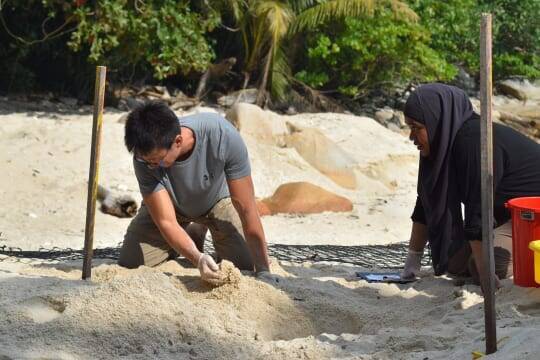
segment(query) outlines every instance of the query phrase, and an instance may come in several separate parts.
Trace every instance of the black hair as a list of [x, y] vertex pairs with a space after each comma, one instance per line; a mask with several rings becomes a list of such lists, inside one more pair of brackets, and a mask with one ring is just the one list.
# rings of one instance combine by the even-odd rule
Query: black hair
[[156, 149], [168, 149], [172, 144], [176, 136], [180, 134], [180, 127], [178, 119], [174, 112], [163, 102], [155, 101], [151, 101], [137, 107], [128, 114], [127, 120], [125, 126], [125, 135], [124, 139], [128, 152], [136, 152], [141, 155], [146, 155]]

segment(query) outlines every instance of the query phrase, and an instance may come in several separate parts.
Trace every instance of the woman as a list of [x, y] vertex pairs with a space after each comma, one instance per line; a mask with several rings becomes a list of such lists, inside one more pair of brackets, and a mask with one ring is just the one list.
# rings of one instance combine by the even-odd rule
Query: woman
[[[418, 197], [412, 217], [413, 223], [408, 255], [402, 276], [406, 278], [415, 276], [419, 271], [421, 258], [425, 244], [429, 241], [435, 274], [440, 275], [446, 272], [457, 275], [471, 275], [477, 283], [483, 278], [482, 253], [480, 147], [480, 117], [475, 112], [466, 94], [458, 88], [441, 84], [428, 84], [419, 87], [411, 94], [405, 105], [405, 118], [410, 130], [410, 137], [420, 152], [420, 163], [417, 189]], [[505, 202], [516, 197], [540, 195], [540, 145], [511, 128], [498, 124], [493, 124], [494, 216], [494, 242], [495, 264], [497, 280], [512, 275], [512, 260], [511, 225], [509, 212], [504, 207]], [[464, 205], [464, 221], [460, 204]]]

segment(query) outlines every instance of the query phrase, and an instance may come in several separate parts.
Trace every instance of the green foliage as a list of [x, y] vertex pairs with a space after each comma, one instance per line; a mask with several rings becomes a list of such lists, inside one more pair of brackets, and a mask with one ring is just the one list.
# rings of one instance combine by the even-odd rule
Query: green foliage
[[428, 45], [430, 40], [428, 32], [418, 24], [396, 18], [390, 10], [385, 8], [376, 8], [373, 18], [346, 18], [342, 24], [323, 27], [317, 34], [312, 34], [307, 37], [307, 60], [296, 74], [297, 79], [315, 88], [338, 89], [340, 93], [350, 96], [359, 96], [366, 90], [376, 87], [385, 87], [395, 83], [403, 83], [411, 81], [424, 81], [447, 80], [455, 77], [456, 69], [444, 61]]
[[69, 91], [77, 95], [77, 90], [83, 87], [83, 83], [69, 77], [74, 74], [80, 78], [85, 71], [79, 56], [70, 53], [65, 45], [68, 34], [74, 28], [73, 19], [68, 13], [73, 7], [70, 3], [58, 0], [54, 1], [28, 0], [24, 1], [2, 1], [2, 6], [0, 14], [0, 68], [0, 92], [20, 92], [42, 90], [60, 92]]
[[477, 70], [479, 66], [479, 21], [481, 12], [477, 4], [477, 0], [451, 0], [447, 1], [431, 0], [408, 0], [409, 4], [417, 13], [420, 17], [421, 24], [431, 32], [431, 41], [430, 46], [437, 51], [448, 61], [454, 64], [463, 66], [470, 70]]
[[191, 11], [189, 1], [163, 0], [77, 0], [72, 1], [56, 0], [3, 0], [0, 12], [0, 65], [5, 70], [0, 73], [0, 91], [21, 91], [41, 88], [62, 92], [67, 91], [74, 95], [85, 94], [93, 83], [93, 68], [96, 63], [109, 66], [109, 79], [131, 79], [135, 73], [137, 79], [148, 78], [153, 72], [154, 78], [163, 79], [176, 74], [184, 75], [192, 71], [203, 72], [215, 55], [205, 35], [220, 23], [218, 13], [210, 11], [203, 14]]
[[536, 0], [481, 0], [481, 6], [487, 11], [493, 13], [494, 17], [494, 72], [497, 77], [504, 77], [508, 75], [519, 75], [530, 78], [540, 78], [540, 1]]
[[477, 74], [479, 70], [479, 38], [480, 18], [482, 12], [490, 12], [494, 15], [493, 26], [493, 51], [494, 73], [495, 78], [503, 78], [513, 75], [519, 75], [531, 78], [540, 78], [540, 0], [453, 0], [444, 1], [434, 0], [407, 0], [420, 17], [421, 24], [431, 31], [432, 39], [430, 46], [450, 62], [461, 65], [473, 73]]
[[156, 78], [161, 79], [179, 73], [185, 74], [191, 71], [203, 72], [215, 55], [205, 38], [206, 32], [210, 31], [218, 24], [218, 19], [215, 15], [205, 19], [199, 14], [192, 12], [186, 2], [171, 0], [150, 0], [142, 1], [114, 0], [98, 0], [96, 8], [86, 4], [75, 11], [79, 24], [77, 30], [72, 34], [69, 45], [75, 52], [89, 46], [89, 59], [97, 63], [107, 63], [116, 68], [126, 65], [148, 64], [153, 70]]
[[[258, 74], [262, 79], [259, 86], [261, 90], [271, 89], [273, 95], [277, 98], [283, 98], [292, 77], [290, 73], [290, 63], [294, 63], [294, 55], [282, 46], [287, 40], [292, 41], [296, 35], [310, 31], [318, 31], [318, 27], [322, 27], [333, 22], [337, 22], [346, 17], [363, 17], [372, 15], [377, 4], [372, 0], [241, 0], [221, 0], [215, 5], [224, 16], [231, 13], [234, 20], [234, 26], [240, 30], [244, 51], [243, 68], [245, 75]], [[386, 7], [395, 17], [408, 21], [413, 21], [417, 19], [416, 15], [404, 2], [397, 0], [383, 0], [376, 3]]]

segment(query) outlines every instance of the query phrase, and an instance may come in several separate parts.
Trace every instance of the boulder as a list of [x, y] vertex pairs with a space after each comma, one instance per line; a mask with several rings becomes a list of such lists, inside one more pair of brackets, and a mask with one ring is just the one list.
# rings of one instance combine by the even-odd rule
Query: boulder
[[510, 97], [512, 97], [522, 101], [527, 101], [528, 98], [526, 93], [520, 88], [519, 84], [513, 81], [507, 80], [506, 81], [500, 82], [497, 86], [497, 88], [500, 93]]
[[261, 216], [265, 216], [272, 215], [272, 213], [269, 208], [267, 204], [261, 200], [256, 200], [256, 203], [259, 215]]
[[285, 137], [288, 133], [288, 129], [284, 120], [281, 116], [270, 111], [266, 111], [255, 105], [244, 103], [238, 103], [231, 108], [226, 114], [226, 118], [238, 129], [242, 136], [249, 136], [256, 139], [262, 143], [281, 147], [285, 146]]
[[458, 70], [456, 77], [452, 80], [451, 84], [461, 89], [466, 92], [470, 96], [476, 96], [477, 92], [477, 88], [475, 79], [461, 66], [457, 66]]
[[241, 102], [252, 104], [256, 102], [258, 91], [257, 89], [243, 89], [224, 96], [220, 97], [217, 101], [220, 106], [229, 107]]
[[261, 201], [259, 207], [259, 212], [272, 214], [283, 213], [308, 214], [315, 213], [321, 213], [326, 211], [337, 212], [350, 212], [353, 208], [352, 202], [346, 198], [335, 194], [313, 184], [306, 182], [293, 182], [280, 185], [272, 196]]
[[394, 131], [399, 132], [401, 129], [406, 127], [406, 125], [403, 112], [389, 108], [390, 107], [386, 107], [376, 111], [374, 116], [376, 121], [382, 125]]
[[355, 166], [355, 160], [335, 143], [319, 130], [312, 128], [301, 128], [287, 122], [290, 134], [285, 137], [286, 146], [296, 149], [299, 154], [312, 166], [325, 175], [338, 185], [348, 189], [355, 189], [357, 185], [356, 177], [352, 168]]

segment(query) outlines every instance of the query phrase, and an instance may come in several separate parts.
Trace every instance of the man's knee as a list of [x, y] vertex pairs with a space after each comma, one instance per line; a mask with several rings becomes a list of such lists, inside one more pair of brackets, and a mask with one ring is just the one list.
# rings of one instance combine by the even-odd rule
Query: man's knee
[[177, 256], [176, 252], [163, 240], [159, 239], [152, 240], [136, 232], [128, 231], [125, 236], [118, 260], [118, 265], [131, 269], [136, 268], [142, 265], [152, 267], [156, 266], [164, 262]]
[[118, 263], [120, 266], [132, 269], [136, 268], [144, 264], [144, 257], [141, 246], [136, 240], [133, 233], [128, 231], [124, 237], [124, 241], [120, 250], [119, 258], [118, 259]]

